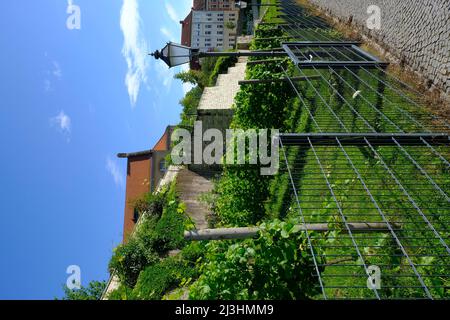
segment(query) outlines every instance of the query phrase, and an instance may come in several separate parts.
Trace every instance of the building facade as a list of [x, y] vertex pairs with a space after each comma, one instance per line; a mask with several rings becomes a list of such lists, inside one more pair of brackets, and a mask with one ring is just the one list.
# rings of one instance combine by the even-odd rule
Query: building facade
[[124, 243], [128, 236], [133, 230], [136, 223], [139, 217], [134, 208], [133, 202], [144, 194], [154, 191], [157, 187], [159, 182], [164, 175], [166, 170], [165, 157], [170, 151], [171, 141], [171, 137], [174, 127], [168, 126], [163, 135], [153, 148], [153, 149], [129, 153], [118, 153], [118, 158], [127, 158], [127, 170], [126, 187], [125, 204], [123, 237]]
[[206, 10], [211, 11], [217, 10], [222, 11], [234, 10], [235, 8], [235, 1], [233, 0], [205, 0], [206, 2]]
[[200, 49], [202, 51], [218, 50], [221, 51], [230, 49], [235, 47], [238, 18], [238, 11], [234, 10], [229, 10], [227, 11], [192, 11], [191, 34], [191, 47]]

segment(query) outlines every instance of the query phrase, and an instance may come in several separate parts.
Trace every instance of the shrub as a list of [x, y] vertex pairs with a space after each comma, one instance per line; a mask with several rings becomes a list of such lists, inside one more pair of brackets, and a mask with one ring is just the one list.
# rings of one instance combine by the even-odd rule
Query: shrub
[[238, 242], [232, 245], [226, 242], [208, 243], [208, 253], [202, 274], [196, 282], [191, 286], [190, 299], [306, 299], [318, 293], [317, 280], [311, 254], [308, 250], [308, 244], [304, 233], [294, 226], [299, 221], [281, 222], [276, 220], [272, 222], [261, 225], [260, 237], [256, 240], [250, 239]]
[[158, 222], [155, 227], [154, 231], [157, 236], [154, 242], [153, 247], [157, 252], [162, 253], [166, 251], [171, 250], [182, 247], [184, 243], [184, 239], [183, 234], [184, 230], [184, 226], [186, 219], [185, 213], [184, 206], [175, 201], [171, 201], [166, 207], [163, 214]]
[[133, 207], [137, 210], [140, 215], [144, 214], [144, 213], [150, 216], [154, 216], [159, 217], [162, 215], [163, 210], [166, 199], [165, 191], [157, 193], [153, 194], [154, 193], [148, 193], [137, 199], [133, 203]]
[[268, 178], [260, 175], [259, 167], [255, 166], [231, 166], [226, 168], [221, 179], [215, 186], [215, 192], [219, 194], [215, 207], [216, 213], [222, 224], [234, 226], [243, 226], [254, 225], [265, 216], [264, 203], [268, 196], [267, 181]]
[[66, 300], [99, 300], [106, 286], [106, 282], [104, 281], [98, 282], [100, 281], [93, 281], [88, 284], [87, 288], [82, 286], [80, 289], [71, 290], [66, 286], [64, 286], [64, 290], [65, 296], [61, 299]]
[[132, 300], [134, 299], [132, 289], [128, 287], [125, 285], [121, 284], [118, 288], [112, 291], [108, 294], [108, 300]]
[[116, 272], [121, 282], [130, 287], [134, 286], [140, 273], [145, 267], [154, 263], [159, 260], [157, 253], [150, 248], [144, 245], [145, 241], [141, 241], [143, 239], [132, 237], [128, 243], [120, 245], [116, 248], [113, 256], [109, 264], [110, 273]]
[[182, 261], [174, 257], [170, 257], [154, 265], [147, 267], [140, 275], [136, 285], [133, 291], [133, 295], [136, 299], [147, 300], [152, 300], [161, 299], [166, 292], [191, 278], [193, 274], [193, 269], [189, 267]]
[[188, 262], [193, 263], [197, 262], [204, 254], [206, 249], [205, 247], [206, 243], [204, 242], [193, 242], [186, 246], [182, 249], [181, 254], [183, 259]]
[[183, 232], [186, 219], [183, 205], [177, 200], [175, 189], [175, 184], [172, 184], [169, 190], [153, 195], [148, 195], [144, 198], [150, 201], [143, 201], [147, 209], [154, 213], [146, 216], [137, 226], [135, 231], [129, 238], [127, 243], [122, 244], [117, 247], [109, 264], [109, 269], [111, 273], [116, 273], [122, 283], [132, 288], [135, 285], [141, 271], [150, 266], [158, 262], [163, 255], [169, 250], [180, 248], [184, 245]]

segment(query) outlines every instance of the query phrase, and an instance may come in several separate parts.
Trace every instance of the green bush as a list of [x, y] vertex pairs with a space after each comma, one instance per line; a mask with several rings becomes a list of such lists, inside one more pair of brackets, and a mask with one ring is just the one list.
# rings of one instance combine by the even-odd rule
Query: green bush
[[174, 257], [169, 257], [154, 265], [147, 267], [140, 275], [136, 285], [133, 291], [133, 297], [142, 300], [154, 300], [161, 299], [168, 290], [173, 289], [184, 282], [186, 282], [194, 275], [193, 268], [189, 267], [186, 263]]
[[98, 282], [100, 281], [93, 281], [88, 284], [87, 288], [82, 286], [80, 289], [71, 290], [66, 286], [64, 286], [64, 290], [65, 296], [61, 299], [66, 300], [99, 300], [106, 286], [106, 282], [104, 281]]
[[232, 226], [244, 226], [253, 225], [260, 221], [265, 215], [264, 203], [268, 197], [267, 177], [261, 176], [259, 167], [247, 165], [249, 166], [230, 166], [225, 169], [222, 177], [215, 186], [215, 191], [218, 195], [215, 206], [216, 213], [222, 224]]
[[186, 261], [191, 263], [195, 263], [204, 255], [206, 248], [205, 246], [207, 242], [191, 242], [191, 243], [183, 248], [181, 252], [182, 258]]
[[165, 191], [157, 193], [148, 193], [137, 199], [133, 201], [132, 206], [137, 210], [140, 215], [145, 214], [152, 216], [160, 217], [162, 215], [164, 206], [166, 201]]
[[281, 222], [277, 220], [261, 225], [260, 236], [257, 240], [249, 239], [232, 244], [225, 242], [216, 242], [208, 244], [208, 252], [202, 274], [196, 282], [190, 287], [190, 299], [256, 299], [260, 300], [269, 299], [307, 299], [318, 293], [317, 279], [312, 258], [304, 232], [294, 226], [300, 221]]
[[130, 239], [128, 243], [120, 245], [116, 248], [113, 256], [109, 264], [109, 268], [111, 273], [115, 272], [123, 283], [130, 287], [134, 286], [140, 273], [145, 267], [154, 263], [159, 260], [158, 254], [151, 248], [145, 246], [141, 238], [133, 238]]
[[121, 284], [118, 288], [112, 291], [108, 294], [108, 300], [133, 300], [134, 298], [133, 294], [132, 289], [128, 287], [125, 285]]
[[166, 207], [163, 214], [158, 222], [155, 227], [154, 232], [158, 235], [155, 239], [153, 247], [156, 251], [161, 253], [166, 251], [175, 249], [180, 248], [184, 245], [184, 239], [183, 235], [186, 218], [184, 206], [175, 201], [171, 201]]
[[159, 261], [161, 257], [165, 255], [167, 251], [178, 248], [182, 248], [184, 244], [183, 234], [186, 218], [183, 205], [178, 201], [175, 190], [175, 184], [172, 184], [168, 191], [163, 191], [158, 195], [148, 196], [150, 209], [154, 212], [158, 212], [162, 210], [162, 214], [147, 215], [136, 228], [135, 232], [129, 237], [128, 242], [120, 245], [115, 250], [109, 265], [110, 274], [116, 273], [122, 283], [132, 288], [135, 285], [141, 271]]

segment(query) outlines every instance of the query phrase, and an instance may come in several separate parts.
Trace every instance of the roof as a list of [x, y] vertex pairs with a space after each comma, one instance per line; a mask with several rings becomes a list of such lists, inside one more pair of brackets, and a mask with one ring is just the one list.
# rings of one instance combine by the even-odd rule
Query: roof
[[205, 0], [193, 0], [193, 10], [204, 10], [206, 9], [206, 5]]
[[175, 128], [176, 127], [172, 125], [168, 125], [165, 130], [164, 133], [155, 145], [153, 149], [150, 149], [141, 151], [126, 153], [118, 153], [117, 156], [119, 158], [129, 158], [142, 156], [151, 155], [155, 152], [162, 151], [167, 151], [165, 150], [158, 149], [158, 145], [165, 137], [167, 134], [167, 146], [169, 149], [170, 145], [170, 140], [172, 132]]
[[180, 21], [180, 22], [182, 26], [181, 39], [181, 43], [182, 45], [190, 47], [191, 45], [192, 22], [192, 21], [192, 10], [183, 21]]
[[117, 156], [119, 158], [127, 158], [141, 156], [150, 155], [154, 152], [153, 151], [151, 148], [150, 150], [146, 150], [142, 151], [127, 153], [118, 153]]

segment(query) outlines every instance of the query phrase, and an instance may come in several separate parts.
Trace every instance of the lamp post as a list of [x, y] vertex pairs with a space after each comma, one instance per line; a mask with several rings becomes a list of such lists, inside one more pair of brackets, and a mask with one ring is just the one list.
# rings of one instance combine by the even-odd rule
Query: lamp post
[[247, 2], [243, 1], [235, 1], [235, 7], [239, 9], [245, 9], [250, 6], [250, 7], [264, 7], [275, 6], [279, 6], [279, 4], [257, 4], [255, 5], [251, 4], [249, 5]]
[[204, 57], [218, 57], [222, 56], [227, 57], [239, 57], [243, 56], [258, 57], [274, 57], [287, 56], [287, 54], [284, 50], [272, 51], [248, 51], [226, 52], [203, 52], [198, 49], [193, 48], [185, 46], [171, 42], [168, 42], [165, 47], [160, 50], [156, 50], [154, 53], [150, 53], [151, 56], [155, 57], [155, 59], [160, 59], [164, 61], [169, 67], [169, 68], [177, 66], [188, 63], [196, 59]]

